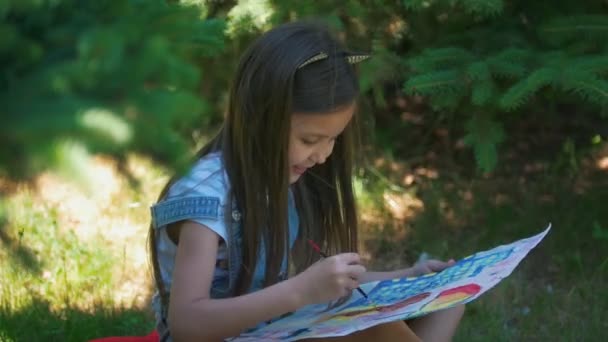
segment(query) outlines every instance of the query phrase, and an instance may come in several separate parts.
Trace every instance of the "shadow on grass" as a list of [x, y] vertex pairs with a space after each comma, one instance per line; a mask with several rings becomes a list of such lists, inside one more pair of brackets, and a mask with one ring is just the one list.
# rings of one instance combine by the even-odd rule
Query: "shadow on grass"
[[68, 307], [59, 311], [52, 310], [48, 302], [41, 298], [35, 298], [28, 304], [16, 310], [12, 310], [4, 305], [0, 306], [0, 341], [86, 341], [97, 338], [113, 336], [141, 336], [149, 334], [154, 328], [154, 320], [148, 312], [136, 309], [101, 306], [94, 308], [91, 312], [72, 307]]
[[440, 180], [419, 189], [425, 209], [409, 220], [404, 226], [411, 231], [406, 235], [387, 229], [366, 240], [366, 247], [375, 258], [373, 265], [381, 269], [395, 264], [394, 258], [400, 258], [401, 265], [413, 263], [422, 251], [441, 259], [459, 258], [538, 233], [551, 221], [553, 225], [552, 232], [522, 262], [510, 277], [469, 305], [455, 341], [519, 341], [523, 340], [554, 341], [595, 341], [605, 334], [608, 324], [602, 317], [608, 315], [608, 246], [608, 212], [606, 208], [608, 188], [604, 173], [597, 178], [586, 178], [590, 186], [579, 192], [570, 185], [557, 179], [528, 181], [524, 186], [516, 180], [478, 180], [452, 184], [447, 188]]
[[4, 247], [8, 252], [7, 254], [12, 263], [19, 265], [26, 271], [37, 274], [41, 272], [41, 266], [34, 252], [15, 238], [7, 234], [7, 222], [4, 217], [0, 217], [0, 245]]
[[[608, 247], [608, 212], [605, 207], [608, 196], [608, 182], [597, 180], [587, 191], [577, 193], [568, 185], [553, 181], [539, 182], [521, 187], [514, 181], [491, 181], [463, 182], [449, 185], [449, 191], [439, 180], [419, 191], [424, 203], [424, 210], [409, 219], [404, 226], [411, 231], [405, 235], [389, 227], [365, 240], [366, 247], [374, 256], [401, 257], [400, 263], [413, 263], [422, 252], [441, 258], [461, 258], [478, 251], [487, 249], [536, 234], [552, 222], [553, 230], [533, 252], [533, 258], [527, 258], [526, 263], [543, 265], [542, 275], [558, 271], [589, 277], [595, 273], [608, 271], [608, 259], [603, 250]], [[474, 194], [463, 200], [462, 194]]]

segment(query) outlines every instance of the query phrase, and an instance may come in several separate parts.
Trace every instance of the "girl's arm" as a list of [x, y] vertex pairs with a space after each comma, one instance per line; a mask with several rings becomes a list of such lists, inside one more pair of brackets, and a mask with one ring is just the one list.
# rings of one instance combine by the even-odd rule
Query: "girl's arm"
[[219, 237], [215, 232], [194, 222], [186, 221], [176, 228], [180, 230], [171, 291], [169, 310], [169, 322], [171, 334], [176, 341], [188, 340], [215, 341], [234, 336], [247, 329], [255, 326], [261, 322], [294, 310], [303, 304], [292, 282], [286, 281], [251, 294], [225, 299], [209, 299], [209, 294], [215, 267]]
[[375, 281], [379, 281], [398, 278], [410, 277], [417, 276], [429, 273], [442, 271], [442, 270], [455, 264], [455, 261], [452, 259], [446, 262], [437, 260], [428, 260], [415, 264], [413, 267], [401, 269], [395, 271], [383, 272], [365, 272], [359, 280], [361, 284]]
[[226, 299], [211, 299], [209, 295], [216, 261], [219, 236], [209, 228], [194, 222], [186, 221], [179, 226], [180, 230], [169, 307], [169, 327], [174, 341], [217, 341], [238, 335], [247, 329], [311, 303], [333, 300], [347, 293], [358, 285], [355, 279], [365, 272], [364, 268], [358, 264], [359, 258], [357, 254], [345, 254], [330, 258], [316, 264], [297, 276], [253, 293]]

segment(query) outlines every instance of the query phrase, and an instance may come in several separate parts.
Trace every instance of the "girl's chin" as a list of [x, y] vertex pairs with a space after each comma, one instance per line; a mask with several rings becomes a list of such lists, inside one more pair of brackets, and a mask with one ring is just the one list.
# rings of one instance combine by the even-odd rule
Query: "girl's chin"
[[289, 177], [290, 184], [292, 184], [296, 182], [302, 175], [297, 173], [291, 172], [290, 175], [290, 179]]

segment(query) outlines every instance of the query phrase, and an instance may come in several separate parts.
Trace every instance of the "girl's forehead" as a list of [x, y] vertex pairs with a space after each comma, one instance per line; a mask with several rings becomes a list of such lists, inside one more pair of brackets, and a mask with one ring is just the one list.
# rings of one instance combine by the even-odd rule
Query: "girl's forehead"
[[351, 120], [354, 114], [356, 105], [352, 104], [331, 112], [321, 113], [293, 113], [291, 120], [291, 126], [292, 130], [298, 133], [332, 137], [339, 135]]

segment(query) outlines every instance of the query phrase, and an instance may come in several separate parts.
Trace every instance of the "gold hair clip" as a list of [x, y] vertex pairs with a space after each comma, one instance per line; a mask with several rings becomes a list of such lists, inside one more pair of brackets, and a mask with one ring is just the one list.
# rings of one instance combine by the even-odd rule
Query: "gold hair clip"
[[321, 52], [316, 55], [315, 55], [304, 62], [299, 66], [298, 65], [298, 69], [299, 69], [307, 65], [317, 61], [320, 60], [327, 58], [328, 56], [325, 52]]
[[352, 55], [346, 56], [347, 61], [351, 64], [355, 64], [365, 60], [371, 57], [370, 55], [364, 54], [359, 54], [355, 55]]
[[[367, 59], [371, 57], [369, 54], [354, 54], [350, 55], [346, 55], [345, 57], [349, 64], [355, 64]], [[303, 64], [299, 65], [297, 69], [301, 69], [303, 67], [307, 65], [315, 62], [329, 57], [327, 53], [323, 52], [320, 52], [302, 63]]]

